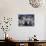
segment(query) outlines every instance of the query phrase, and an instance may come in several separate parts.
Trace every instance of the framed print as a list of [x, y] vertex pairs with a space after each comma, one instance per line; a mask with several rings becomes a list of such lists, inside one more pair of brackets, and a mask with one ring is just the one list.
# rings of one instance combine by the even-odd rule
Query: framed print
[[18, 15], [18, 25], [21, 26], [34, 26], [34, 14], [22, 14]]

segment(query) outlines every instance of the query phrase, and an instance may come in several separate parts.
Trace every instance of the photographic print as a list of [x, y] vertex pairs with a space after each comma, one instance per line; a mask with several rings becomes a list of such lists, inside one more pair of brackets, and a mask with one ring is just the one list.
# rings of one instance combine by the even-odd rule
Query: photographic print
[[23, 15], [18, 15], [18, 25], [21, 26], [34, 26], [34, 14], [21, 14]]

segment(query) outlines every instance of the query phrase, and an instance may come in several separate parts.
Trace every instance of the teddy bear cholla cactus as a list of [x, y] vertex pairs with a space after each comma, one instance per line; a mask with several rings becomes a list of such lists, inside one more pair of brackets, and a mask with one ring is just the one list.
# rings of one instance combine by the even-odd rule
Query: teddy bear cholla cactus
[[12, 22], [12, 18], [6, 17], [4, 17], [3, 22], [1, 29], [3, 30], [5, 34], [5, 39], [6, 37], [6, 32], [10, 30], [10, 27]]

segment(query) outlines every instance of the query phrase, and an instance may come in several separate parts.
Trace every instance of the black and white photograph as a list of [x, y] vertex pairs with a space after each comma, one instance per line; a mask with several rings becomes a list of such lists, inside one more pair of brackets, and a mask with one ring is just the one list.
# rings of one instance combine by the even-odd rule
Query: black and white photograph
[[18, 25], [21, 26], [34, 26], [34, 14], [21, 14], [23, 15], [18, 15]]

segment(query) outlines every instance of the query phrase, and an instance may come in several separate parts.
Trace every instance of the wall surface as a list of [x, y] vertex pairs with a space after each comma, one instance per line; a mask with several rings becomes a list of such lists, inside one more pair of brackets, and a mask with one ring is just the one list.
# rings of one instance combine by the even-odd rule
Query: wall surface
[[[14, 37], [14, 40], [16, 38], [16, 40], [28, 40], [29, 39], [29, 37], [31, 38], [35, 34], [37, 36], [37, 39], [39, 39], [39, 40], [45, 40], [45, 38], [46, 36], [45, 35], [46, 33], [45, 33], [45, 15], [46, 15], [46, 6], [44, 4], [41, 7], [38, 8], [34, 8], [30, 5], [28, 0], [0, 0], [0, 21], [5, 15], [6, 17], [12, 17], [14, 19], [12, 20], [13, 22], [12, 22], [12, 25], [10, 31], [7, 32]], [[18, 26], [18, 16], [19, 14], [34, 14], [35, 17], [35, 26], [34, 27], [20, 27]], [[4, 33], [3, 33], [3, 31], [1, 31], [1, 29], [0, 29], [0, 34], [1, 36], [0, 36], [0, 39], [4, 39], [4, 37], [2, 37]], [[3, 33], [3, 34], [2, 33]]]

